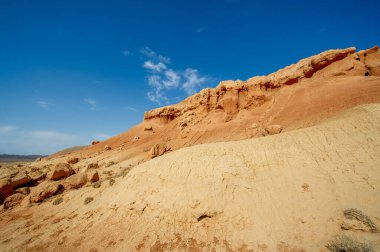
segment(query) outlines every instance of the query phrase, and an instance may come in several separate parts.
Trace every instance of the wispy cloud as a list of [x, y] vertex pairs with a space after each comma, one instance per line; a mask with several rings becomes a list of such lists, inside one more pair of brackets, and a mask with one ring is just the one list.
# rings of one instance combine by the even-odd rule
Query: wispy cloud
[[107, 139], [113, 136], [110, 135], [105, 133], [98, 133], [96, 134], [95, 135], [95, 139], [102, 141]]
[[181, 77], [179, 72], [175, 72], [174, 70], [170, 69], [169, 69], [163, 73], [166, 79], [162, 81], [163, 84], [166, 89], [174, 88], [178, 87], [180, 83]]
[[140, 52], [146, 57], [150, 59], [154, 60], [168, 64], [170, 63], [171, 59], [168, 57], [163, 56], [157, 53], [150, 48], [148, 47], [146, 47], [140, 50]]
[[47, 109], [53, 106], [55, 106], [55, 104], [45, 101], [38, 101], [37, 103], [39, 107], [44, 108], [42, 109]]
[[16, 127], [12, 126], [0, 126], [0, 134], [6, 134], [15, 130], [16, 130]]
[[160, 72], [165, 69], [167, 68], [165, 64], [161, 62], [159, 62], [156, 64], [149, 60], [144, 62], [143, 67], [148, 70], [155, 72]]
[[161, 104], [161, 102], [167, 102], [170, 100], [165, 96], [164, 91], [164, 85], [162, 84], [162, 80], [160, 76], [156, 75], [150, 75], [146, 78], [148, 79], [148, 83], [152, 88], [152, 90], [146, 93], [149, 100], [156, 103]]
[[131, 111], [136, 112], [137, 112], [137, 109], [133, 107], [127, 106], [126, 108]]
[[134, 54], [132, 52], [128, 50], [125, 50], [121, 53], [125, 56], [130, 56]]
[[201, 76], [197, 69], [187, 68], [184, 70], [175, 70], [167, 66], [170, 64], [170, 58], [158, 54], [148, 47], [146, 47], [140, 51], [147, 58], [142, 66], [147, 72], [146, 78], [149, 85], [152, 89], [146, 94], [149, 100], [158, 104], [167, 104], [171, 102], [167, 95], [167, 91], [172, 90], [183, 90], [188, 95], [194, 94], [207, 81], [211, 79], [205, 76]]
[[97, 102], [93, 99], [89, 98], [85, 98], [84, 101], [86, 103], [90, 106], [90, 110], [95, 110], [96, 108]]
[[199, 74], [197, 69], [187, 68], [183, 73], [184, 78], [185, 80], [182, 86], [183, 89], [186, 93], [188, 95], [194, 94], [201, 86], [207, 79], [206, 77], [201, 77]]

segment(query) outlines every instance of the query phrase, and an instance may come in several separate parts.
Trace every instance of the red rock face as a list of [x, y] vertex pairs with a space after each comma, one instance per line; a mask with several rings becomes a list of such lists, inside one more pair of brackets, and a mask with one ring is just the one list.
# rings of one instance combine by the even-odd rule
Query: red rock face
[[[368, 50], [356, 52], [354, 48], [330, 50], [302, 60], [297, 63], [284, 68], [266, 76], [256, 76], [245, 81], [237, 80], [222, 81], [214, 88], [207, 88], [189, 97], [177, 104], [155, 109], [145, 112], [143, 122], [129, 130], [119, 135], [95, 145], [72, 153], [71, 155], [89, 157], [101, 156], [105, 158], [117, 155], [120, 161], [135, 157], [147, 160], [153, 156], [149, 151], [156, 143], [163, 143], [175, 150], [188, 146], [203, 143], [244, 139], [263, 136], [266, 127], [273, 125], [281, 125], [284, 131], [313, 125], [343, 110], [365, 103], [380, 102], [380, 55], [377, 46]], [[250, 127], [253, 123], [257, 124], [255, 128]]]
[[223, 81], [215, 89], [204, 89], [201, 92], [190, 97], [178, 104], [161, 108], [155, 109], [145, 112], [144, 119], [148, 120], [156, 118], [160, 118], [160, 122], [169, 122], [188, 111], [195, 110], [200, 106], [204, 106], [208, 110], [217, 108], [225, 110], [229, 114], [235, 114], [241, 109], [246, 109], [253, 105], [253, 101], [256, 97], [252, 94], [261, 92], [257, 90], [268, 91], [268, 89], [275, 89], [285, 85], [291, 85], [296, 83], [305, 78], [311, 78], [313, 74], [329, 65], [346, 57], [351, 54], [355, 53], [355, 48], [351, 47], [346, 49], [330, 50], [303, 60], [295, 64], [280, 70], [267, 76], [260, 76], [252, 78], [246, 81]]

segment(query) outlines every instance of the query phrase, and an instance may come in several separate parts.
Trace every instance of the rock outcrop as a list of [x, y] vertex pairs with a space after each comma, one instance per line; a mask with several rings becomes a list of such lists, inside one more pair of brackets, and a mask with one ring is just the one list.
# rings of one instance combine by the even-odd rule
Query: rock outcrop
[[281, 132], [283, 129], [281, 125], [270, 125], [265, 128], [264, 135], [272, 135], [281, 133]]
[[171, 150], [171, 148], [165, 144], [163, 143], [160, 143], [156, 144], [151, 148], [150, 153], [151, 158], [152, 158], [163, 155], [165, 153]]
[[20, 193], [25, 195], [29, 195], [31, 191], [29, 187], [21, 187], [23, 188], [19, 188], [15, 190], [15, 193]]
[[98, 163], [89, 163], [87, 166], [87, 168], [88, 170], [93, 169], [98, 169], [99, 167]]
[[31, 177], [25, 173], [18, 173], [17, 175], [11, 178], [11, 186], [12, 184], [13, 188], [16, 188], [22, 185], [24, 185], [30, 182], [31, 181]]
[[101, 142], [97, 140], [93, 140], [91, 144], [94, 145], [98, 144], [99, 143]]
[[155, 109], [145, 112], [144, 119], [147, 121], [157, 118], [161, 122], [169, 122], [189, 111], [194, 111], [202, 107], [202, 110], [209, 111], [215, 109], [220, 109], [225, 110], [227, 114], [236, 114], [239, 110], [248, 108], [254, 106], [260, 106], [270, 98], [266, 93], [268, 90], [277, 89], [285, 85], [292, 85], [306, 78], [311, 78], [317, 72], [335, 62], [343, 59], [349, 55], [354, 54], [356, 49], [353, 47], [350, 48], [325, 51], [317, 55], [304, 59], [295, 64], [289, 66], [267, 76], [260, 76], [254, 77], [245, 81], [223, 81], [214, 89], [207, 88], [196, 94], [186, 99], [181, 103], [174, 105]]
[[2, 179], [4, 180], [0, 180], [0, 204], [2, 204], [6, 198], [13, 194], [14, 190], [14, 189], [10, 181], [6, 179]]
[[33, 203], [37, 203], [42, 201], [58, 193], [62, 187], [63, 186], [59, 183], [55, 182], [52, 183], [42, 184], [34, 188], [30, 195], [30, 201]]
[[20, 204], [22, 200], [26, 197], [26, 195], [21, 193], [16, 193], [6, 198], [4, 202], [4, 209], [9, 209], [14, 207]]
[[34, 171], [28, 174], [30, 175], [32, 181], [39, 181], [45, 179], [47, 175], [47, 173], [42, 171]]
[[79, 162], [79, 158], [77, 157], [72, 157], [68, 159], [67, 162], [69, 164], [75, 164]]
[[95, 182], [99, 181], [100, 178], [99, 175], [98, 171], [90, 170], [92, 171], [88, 171], [87, 174], [87, 180], [91, 182]]
[[71, 189], [76, 189], [81, 187], [87, 183], [87, 177], [86, 173], [77, 173], [65, 179], [62, 184], [63, 186], [66, 190]]
[[54, 180], [59, 180], [59, 179], [67, 177], [74, 173], [70, 165], [66, 163], [58, 163], [53, 169], [50, 173], [49, 175], [49, 179]]
[[146, 124], [144, 127], [144, 131], [152, 131], [153, 129], [151, 124]]

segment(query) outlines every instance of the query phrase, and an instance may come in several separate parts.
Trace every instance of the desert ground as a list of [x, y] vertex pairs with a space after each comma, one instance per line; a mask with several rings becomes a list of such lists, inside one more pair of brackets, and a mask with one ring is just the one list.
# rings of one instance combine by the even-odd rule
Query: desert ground
[[245, 81], [224, 81], [214, 88], [206, 89], [177, 104], [145, 112], [144, 121], [126, 132], [102, 142], [94, 141], [90, 146], [57, 153], [22, 166], [1, 166], [0, 196], [3, 206], [0, 215], [0, 251], [281, 251], [343, 251], [337, 249], [350, 248], [354, 251], [375, 251], [380, 250], [380, 133], [380, 52], [375, 48], [359, 51], [354, 48], [332, 50], [307, 58], [267, 76], [255, 77]]

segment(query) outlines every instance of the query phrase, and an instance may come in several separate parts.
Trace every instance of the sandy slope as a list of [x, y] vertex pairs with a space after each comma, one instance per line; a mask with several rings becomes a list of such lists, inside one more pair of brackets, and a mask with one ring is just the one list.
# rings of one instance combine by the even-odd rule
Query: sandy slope
[[[241, 141], [206, 144], [180, 149], [137, 166], [125, 177], [117, 178], [113, 187], [104, 183], [97, 189], [90, 187], [69, 191], [63, 196], [64, 202], [56, 206], [50, 204], [57, 196], [40, 205], [1, 213], [0, 218], [0, 247], [2, 251], [26, 250], [35, 251], [136, 251], [227, 251], [231, 250], [278, 251], [325, 251], [326, 241], [341, 233], [373, 243], [375, 248], [380, 249], [380, 234], [367, 231], [358, 231], [354, 228], [361, 227], [362, 223], [355, 223], [351, 230], [341, 230], [340, 225], [346, 221], [342, 211], [349, 208], [358, 208], [370, 217], [376, 224], [380, 226], [380, 169], [380, 104], [363, 105], [347, 111], [316, 126], [283, 133], [276, 135]], [[89, 196], [94, 197], [94, 201], [84, 206], [83, 200]]]

